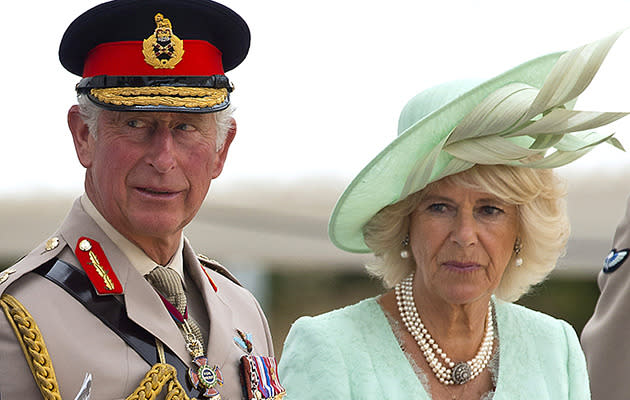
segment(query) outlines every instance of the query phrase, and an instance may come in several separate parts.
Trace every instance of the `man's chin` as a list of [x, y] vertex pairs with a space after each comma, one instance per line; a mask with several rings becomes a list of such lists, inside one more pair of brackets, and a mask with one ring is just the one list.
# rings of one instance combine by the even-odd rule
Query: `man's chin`
[[186, 224], [180, 219], [176, 219], [169, 213], [153, 213], [144, 217], [140, 216], [132, 219], [130, 222], [131, 227], [130, 232], [132, 236], [136, 236], [139, 238], [153, 238], [159, 240], [168, 240], [181, 234], [183, 228]]

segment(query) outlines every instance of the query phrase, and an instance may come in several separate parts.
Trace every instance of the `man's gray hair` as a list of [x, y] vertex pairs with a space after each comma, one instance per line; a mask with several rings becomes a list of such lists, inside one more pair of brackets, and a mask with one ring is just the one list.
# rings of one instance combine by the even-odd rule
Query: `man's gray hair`
[[[81, 116], [86, 124], [91, 135], [95, 138], [97, 137], [97, 133], [98, 119], [101, 113], [105, 109], [98, 106], [88, 99], [87, 95], [80, 95], [77, 98]], [[229, 130], [231, 127], [231, 119], [233, 111], [233, 107], [229, 106], [227, 108], [218, 112], [212, 113], [215, 119], [217, 132], [216, 145], [217, 152], [222, 148]]]

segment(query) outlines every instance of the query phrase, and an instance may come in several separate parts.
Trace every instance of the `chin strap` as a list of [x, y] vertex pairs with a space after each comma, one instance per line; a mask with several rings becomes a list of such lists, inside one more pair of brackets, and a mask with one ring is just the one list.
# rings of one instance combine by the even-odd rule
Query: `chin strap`
[[[42, 335], [34, 319], [22, 304], [12, 296], [5, 293], [0, 298], [0, 304], [19, 342], [36, 383], [45, 400], [62, 400], [51, 358], [48, 352]], [[177, 371], [173, 366], [163, 363], [156, 363], [147, 373], [137, 388], [126, 400], [133, 400], [144, 399], [149, 400], [156, 399], [166, 385], [167, 399], [178, 400], [196, 400], [188, 396], [177, 378]]]
[[5, 293], [0, 297], [0, 303], [8, 320], [12, 327], [19, 342], [36, 383], [40, 390], [44, 399], [50, 399], [61, 400], [59, 388], [50, 356], [49, 355], [42, 335], [36, 323], [30, 314], [19, 301], [12, 296]]

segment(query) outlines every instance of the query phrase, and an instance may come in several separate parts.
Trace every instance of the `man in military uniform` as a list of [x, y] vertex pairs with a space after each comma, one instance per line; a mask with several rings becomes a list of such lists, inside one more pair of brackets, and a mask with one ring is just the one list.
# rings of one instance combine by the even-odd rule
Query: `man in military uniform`
[[627, 261], [630, 253], [630, 200], [629, 198], [625, 215], [617, 227], [614, 237], [612, 249], [604, 261], [604, 266], [598, 277], [598, 282], [601, 293], [593, 315], [584, 328], [581, 337], [583, 347], [587, 360], [593, 400], [627, 400], [630, 396], [630, 381], [627, 377], [630, 364], [630, 352], [628, 348], [628, 333], [630, 329], [630, 265]]
[[77, 86], [78, 104], [69, 108], [68, 121], [78, 159], [86, 169], [84, 194], [77, 200], [59, 229], [19, 262], [0, 274], [1, 304], [6, 318], [0, 316], [0, 395], [2, 399], [71, 398], [89, 393], [91, 399], [115, 399], [172, 395], [216, 399], [282, 398], [283, 392], [275, 372], [272, 343], [266, 318], [254, 297], [220, 264], [197, 255], [181, 232], [201, 207], [212, 180], [220, 175], [237, 128], [228, 108], [233, 87], [224, 73], [241, 63], [249, 50], [250, 32], [245, 22], [233, 10], [209, 0], [115, 0], [87, 10], [68, 27], [60, 44], [60, 61], [66, 69], [82, 78]]

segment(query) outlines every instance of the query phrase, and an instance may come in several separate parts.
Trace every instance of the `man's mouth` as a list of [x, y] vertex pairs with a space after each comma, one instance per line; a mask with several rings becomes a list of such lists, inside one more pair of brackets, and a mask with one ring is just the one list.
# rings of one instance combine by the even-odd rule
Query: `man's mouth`
[[166, 189], [154, 188], [146, 188], [140, 187], [136, 189], [139, 191], [139, 192], [153, 196], [160, 196], [164, 197], [173, 196], [179, 193], [179, 191], [175, 191]]
[[144, 188], [140, 190], [142, 190], [149, 193], [156, 194], [165, 194], [174, 193], [172, 192], [163, 190], [159, 190], [147, 189]]

